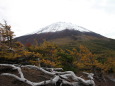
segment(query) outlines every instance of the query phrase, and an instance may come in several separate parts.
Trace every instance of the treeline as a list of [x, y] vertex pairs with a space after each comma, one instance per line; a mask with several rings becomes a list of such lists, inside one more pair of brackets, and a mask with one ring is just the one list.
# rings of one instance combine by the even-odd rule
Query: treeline
[[93, 53], [86, 47], [82, 45], [79, 46], [79, 48], [67, 49], [63, 49], [55, 44], [47, 41], [42, 42], [44, 43], [38, 44], [38, 43], [35, 39], [34, 44], [35, 45], [30, 45], [32, 44], [28, 43], [25, 45], [24, 45], [21, 43], [13, 40], [14, 32], [9, 28], [11, 28], [5, 21], [5, 24], [0, 24], [0, 63], [5, 63], [22, 64], [32, 64], [37, 66], [48, 67], [61, 67], [65, 70], [71, 70], [75, 72], [85, 71], [92, 72], [96, 74], [97, 73], [115, 73], [115, 57], [109, 57], [105, 55], [106, 56], [99, 54]]
[[79, 48], [75, 48], [71, 50], [67, 49], [62, 49], [60, 48], [56, 45], [50, 42], [44, 41], [44, 43], [39, 45], [38, 44], [36, 45], [26, 46], [26, 49], [30, 52], [39, 53], [39, 60], [37, 61], [32, 61], [30, 62], [37, 65], [41, 65], [45, 67], [61, 67], [65, 70], [79, 71], [83, 71], [86, 70], [84, 71], [95, 72], [99, 72], [99, 71], [108, 73], [113, 72], [115, 72], [115, 58], [113, 57], [101, 57], [102, 55], [92, 53], [88, 48], [82, 45], [79, 46]]

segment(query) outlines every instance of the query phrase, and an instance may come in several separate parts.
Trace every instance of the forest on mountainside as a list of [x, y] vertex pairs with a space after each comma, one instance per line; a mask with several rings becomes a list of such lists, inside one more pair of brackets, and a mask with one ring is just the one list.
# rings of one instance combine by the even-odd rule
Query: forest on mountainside
[[[11, 26], [6, 24], [8, 23], [6, 21], [5, 24], [1, 24], [0, 22], [0, 64], [11, 64], [28, 65], [35, 65], [39, 67], [52, 68], [62, 68], [66, 71], [74, 71], [75, 73], [79, 73], [84, 71], [87, 72], [91, 72], [95, 74], [96, 78], [103, 78], [99, 75], [106, 74], [108, 74], [115, 73], [115, 57], [113, 56], [107, 55], [107, 52], [104, 56], [103, 53], [97, 54], [93, 52], [85, 46], [81, 45], [80, 44], [79, 48], [75, 47], [72, 49], [64, 49], [60, 47], [54, 43], [50, 42], [44, 40], [44, 42], [40, 44], [36, 41], [36, 38], [34, 41], [34, 45], [33, 45], [29, 43], [25, 45], [17, 41], [13, 40], [14, 34], [15, 33], [11, 30]], [[109, 49], [108, 52], [110, 52]]]
[[[28, 64], [40, 65], [48, 67], [61, 67], [65, 69], [66, 70], [83, 71], [81, 70], [93, 71], [97, 69], [107, 73], [111, 72], [115, 72], [115, 57], [111, 56], [112, 57], [108, 57], [107, 52], [104, 56], [103, 53], [98, 54], [94, 53], [91, 52], [86, 46], [80, 45], [79, 48], [74, 47], [73, 49], [63, 49], [57, 45], [51, 42], [45, 41], [44, 39], [44, 42], [40, 44], [38, 44], [36, 38], [34, 41], [34, 45], [33, 45], [29, 43], [24, 46], [22, 43], [13, 40], [14, 34], [13, 30], [12, 32], [11, 30], [11, 26], [7, 25], [7, 22], [4, 23], [6, 24], [0, 24], [0, 60], [1, 58], [0, 62], [3, 63], [7, 62], [10, 63]], [[109, 49], [108, 52], [110, 52]]]

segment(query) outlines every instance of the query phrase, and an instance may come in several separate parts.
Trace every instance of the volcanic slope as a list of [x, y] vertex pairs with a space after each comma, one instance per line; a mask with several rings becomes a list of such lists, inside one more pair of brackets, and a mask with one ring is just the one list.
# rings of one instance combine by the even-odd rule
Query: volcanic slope
[[25, 46], [28, 43], [34, 44], [35, 41], [33, 40], [37, 40], [39, 42], [37, 43], [42, 43], [44, 40], [53, 42], [60, 46], [60, 47], [68, 49], [66, 48], [69, 48], [70, 49], [79, 47], [79, 45], [83, 45], [89, 48], [92, 52], [99, 53], [108, 52], [115, 56], [115, 40], [113, 39], [108, 38], [101, 35], [97, 33], [91, 31], [87, 29], [80, 26], [75, 25], [71, 23], [59, 22], [52, 24], [43, 28], [37, 32], [33, 34], [26, 35], [16, 38], [16, 40], [22, 42]]

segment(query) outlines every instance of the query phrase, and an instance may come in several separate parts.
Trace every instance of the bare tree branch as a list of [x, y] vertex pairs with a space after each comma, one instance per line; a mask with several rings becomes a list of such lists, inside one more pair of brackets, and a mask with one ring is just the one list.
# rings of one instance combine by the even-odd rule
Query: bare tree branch
[[[83, 78], [76, 76], [74, 72], [72, 71], [67, 71], [63, 72], [53, 71], [56, 70], [59, 68], [55, 69], [56, 68], [52, 69], [54, 68], [47, 68], [51, 70], [53, 70], [50, 72], [40, 67], [35, 66], [31, 65], [24, 65], [20, 66], [15, 64], [14, 65], [10, 64], [0, 64], [0, 66], [8, 66], [13, 68], [14, 69], [18, 70], [18, 72], [20, 76], [20, 77], [14, 74], [8, 73], [2, 73], [1, 75], [14, 77], [14, 78], [18, 79], [18, 80], [28, 84], [32, 86], [37, 86], [51, 84], [55, 84], [56, 86], [56, 84], [60, 79], [61, 81], [60, 86], [63, 84], [65, 84], [73, 86], [80, 86], [79, 82], [80, 83], [81, 83], [85, 86], [95, 86], [95, 82], [93, 80], [93, 75], [94, 75], [93, 73], [89, 73], [83, 72], [83, 73], [88, 75], [88, 78], [91, 80], [84, 80]], [[32, 68], [32, 69], [36, 69], [43, 72], [43, 73], [53, 76], [53, 77], [52, 79], [39, 82], [33, 82], [29, 80], [27, 80], [24, 76], [22, 72], [21, 67]], [[69, 78], [72, 78], [73, 80], [73, 82], [70, 81]]]

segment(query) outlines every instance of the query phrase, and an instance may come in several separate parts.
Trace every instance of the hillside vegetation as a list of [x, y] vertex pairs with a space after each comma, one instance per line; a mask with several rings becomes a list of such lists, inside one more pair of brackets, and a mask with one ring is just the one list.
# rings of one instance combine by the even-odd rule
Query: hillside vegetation
[[[61, 67], [65, 70], [71, 70], [77, 72], [84, 71], [88, 71], [96, 73], [94, 74], [109, 73], [114, 73], [115, 71], [115, 40], [110, 39], [103, 37], [99, 38], [100, 36], [93, 37], [88, 35], [78, 36], [72, 35], [74, 36], [64, 36], [59, 38], [53, 39], [51, 40], [38, 43], [38, 39], [34, 39], [33, 44], [28, 42], [24, 46], [22, 43], [13, 40], [13, 31], [11, 31], [10, 26], [7, 25], [7, 23], [3, 24], [2, 23], [0, 27], [1, 31], [1, 34], [0, 32], [1, 37], [0, 42], [0, 63], [4, 63], [23, 64], [33, 64], [38, 66], [49, 67]], [[60, 32], [63, 33], [65, 32]], [[7, 28], [8, 26], [8, 30]]]

